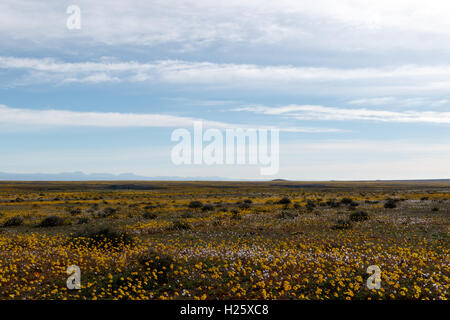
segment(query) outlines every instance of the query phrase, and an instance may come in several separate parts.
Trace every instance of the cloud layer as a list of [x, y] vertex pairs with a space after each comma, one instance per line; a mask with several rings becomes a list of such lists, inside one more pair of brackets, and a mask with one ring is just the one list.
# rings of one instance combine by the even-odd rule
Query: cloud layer
[[[174, 43], [184, 50], [193, 50], [218, 44], [225, 45], [236, 44], [265, 45], [288, 44], [295, 47], [328, 48], [328, 50], [349, 51], [374, 50], [378, 52], [396, 49], [412, 49], [429, 50], [438, 48], [448, 50], [445, 41], [450, 37], [450, 4], [444, 0], [431, 0], [426, 2], [419, 0], [374, 1], [368, 0], [342, 0], [338, 2], [333, 0], [300, 1], [286, 0], [273, 1], [265, 0], [235, 0], [225, 1], [168, 0], [138, 1], [101, 0], [95, 1], [79, 0], [75, 3], [80, 6], [82, 15], [82, 29], [71, 35], [65, 28], [67, 3], [55, 0], [42, 1], [24, 0], [3, 0], [0, 4], [0, 34], [7, 42], [36, 43], [36, 38], [46, 44], [57, 45], [57, 41], [72, 41], [78, 44], [92, 42], [114, 45], [150, 46]], [[402, 41], [392, 41], [401, 37]], [[435, 41], [437, 37], [442, 41]]]
[[257, 125], [229, 123], [222, 122], [190, 117], [184, 117], [162, 114], [107, 112], [80, 112], [64, 110], [38, 110], [32, 109], [12, 108], [4, 105], [0, 105], [0, 125], [14, 126], [15, 130], [28, 129], [33, 126], [38, 127], [54, 127], [58, 128], [77, 127], [120, 128], [145, 127], [166, 127], [173, 128], [186, 127], [191, 128], [195, 121], [200, 121], [206, 126], [224, 130], [225, 129], [241, 128], [245, 129], [252, 128], [275, 128], [281, 131], [297, 133], [320, 133], [343, 132], [343, 130], [328, 128], [300, 127], [282, 127], [278, 128], [272, 125]]
[[356, 120], [363, 121], [398, 122], [405, 123], [423, 123], [450, 124], [450, 112], [416, 111], [407, 111], [397, 112], [385, 110], [378, 110], [359, 108], [339, 108], [316, 105], [287, 105], [289, 106], [278, 107], [256, 106], [251, 106], [232, 109], [235, 111], [243, 111], [275, 116], [288, 116], [299, 120], [352, 121]]
[[[121, 82], [142, 83], [146, 82], [178, 86], [203, 88], [206, 86], [212, 88], [238, 88], [242, 91], [258, 88], [264, 88], [273, 92], [285, 92], [292, 93], [305, 92], [318, 95], [331, 94], [339, 95], [358, 94], [414, 94], [420, 93], [434, 95], [450, 94], [450, 65], [429, 66], [413, 65], [373, 68], [349, 68], [303, 67], [287, 65], [275, 65], [265, 66], [250, 64], [224, 64], [208, 62], [193, 62], [177, 60], [170, 60], [146, 62], [128, 61], [119, 61], [109, 58], [103, 58], [96, 61], [78, 62], [66, 62], [49, 58], [38, 59], [0, 56], [0, 69], [9, 76], [0, 79], [4, 86], [27, 85], [50, 83], [56, 84], [73, 83], [100, 83]], [[447, 99], [436, 97], [431, 103], [447, 103]], [[378, 103], [373, 98], [358, 101], [365, 103]]]

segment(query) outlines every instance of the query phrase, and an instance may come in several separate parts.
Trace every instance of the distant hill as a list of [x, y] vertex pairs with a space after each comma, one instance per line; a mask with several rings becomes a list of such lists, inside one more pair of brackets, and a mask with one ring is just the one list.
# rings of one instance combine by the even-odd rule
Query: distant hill
[[231, 180], [223, 177], [189, 177], [167, 176], [148, 177], [136, 175], [132, 173], [125, 173], [116, 175], [107, 173], [96, 173], [88, 174], [81, 172], [71, 172], [51, 174], [43, 173], [31, 173], [27, 174], [19, 173], [6, 173], [0, 172], [0, 180], [5, 181], [97, 181], [105, 180], [108, 181], [121, 181], [158, 180], [196, 181], [200, 180], [215, 181]]
[[[0, 181], [256, 181], [289, 182], [293, 183], [293, 188], [296, 183], [301, 183], [304, 181], [298, 180], [291, 180], [278, 178], [270, 180], [268, 179], [245, 179], [247, 178], [234, 179], [214, 176], [208, 177], [201, 177], [159, 176], [148, 177], [144, 176], [140, 176], [133, 173], [112, 174], [108, 173], [94, 173], [88, 174], [78, 171], [76, 172], [52, 173], [8, 173], [0, 172]], [[450, 179], [414, 179], [410, 180], [366, 180], [365, 182], [438, 182], [450, 182]], [[353, 182], [349, 180], [330, 180], [328, 182]], [[359, 181], [353, 181], [356, 182], [364, 182], [363, 180]], [[314, 181], [317, 182], [325, 182], [327, 181]]]

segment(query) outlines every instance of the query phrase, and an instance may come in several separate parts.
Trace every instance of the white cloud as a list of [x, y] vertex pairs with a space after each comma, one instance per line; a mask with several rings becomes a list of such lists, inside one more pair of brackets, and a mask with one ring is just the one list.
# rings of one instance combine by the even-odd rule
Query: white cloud
[[[398, 0], [394, 1], [384, 0], [373, 1], [369, 0], [318, 0], [314, 1], [286, 0], [273, 1], [267, 0], [231, 0], [227, 1], [209, 0], [200, 1], [194, 0], [164, 0], [142, 1], [96, 0], [98, 1], [78, 0], [82, 15], [82, 29], [74, 33], [67, 32], [65, 23], [67, 4], [57, 0], [40, 1], [26, 0], [3, 0], [0, 4], [0, 36], [5, 42], [14, 41], [23, 43], [24, 39], [33, 44], [45, 45], [49, 42], [68, 41], [80, 43], [94, 42], [108, 44], [152, 45], [164, 43], [179, 43], [186, 50], [207, 46], [217, 42], [269, 44], [281, 43], [299, 46], [322, 47], [332, 50], [348, 51], [371, 50], [384, 51], [394, 48], [413, 48], [417, 49], [448, 48], [448, 38], [450, 34], [450, 6], [447, 0]], [[435, 41], [437, 36], [442, 41]]]
[[412, 98], [394, 97], [375, 97], [373, 98], [362, 98], [349, 101], [348, 103], [352, 105], [375, 106], [380, 106], [403, 107], [439, 107], [443, 106], [448, 105], [450, 101], [447, 99], [435, 99], [419, 97]]
[[64, 79], [64, 82], [69, 83], [77, 82], [82, 83], [94, 83], [115, 82], [120, 82], [120, 79], [117, 77], [112, 77], [104, 73], [96, 73], [94, 74], [80, 78], [68, 78]]
[[343, 132], [343, 130], [328, 128], [288, 127], [282, 127], [278, 128], [272, 125], [233, 124], [196, 118], [175, 116], [163, 114], [156, 114], [108, 112], [79, 112], [64, 110], [38, 110], [32, 109], [12, 108], [4, 105], [0, 105], [0, 125], [14, 126], [17, 130], [24, 129], [29, 130], [30, 126], [45, 127], [115, 127], [123, 128], [132, 127], [167, 127], [176, 128], [178, 127], [191, 128], [195, 121], [202, 121], [205, 126], [222, 129], [233, 128], [244, 128], [242, 129], [255, 128], [278, 129], [281, 131], [299, 133], [320, 133]]
[[[71, 127], [75, 126], [80, 127], [133, 127], [176, 127], [191, 126], [196, 121], [200, 121], [201, 119], [160, 114], [144, 114], [130, 113], [108, 112], [79, 112], [63, 110], [41, 110], [13, 108], [4, 105], [0, 105], [0, 124], [17, 125], [30, 126]], [[229, 126], [221, 122], [209, 121], [205, 121], [208, 125], [222, 128]]]
[[[224, 86], [244, 88], [266, 87], [272, 90], [306, 91], [310, 90], [323, 93], [323, 86], [329, 86], [326, 91], [338, 91], [344, 87], [346, 91], [367, 90], [378, 91], [382, 90], [395, 91], [410, 90], [424, 90], [448, 92], [450, 87], [445, 85], [446, 81], [450, 76], [450, 65], [429, 66], [413, 65], [373, 68], [328, 68], [302, 67], [287, 65], [264, 66], [251, 64], [223, 64], [207, 62], [192, 62], [176, 60], [153, 61], [145, 63], [134, 61], [120, 61], [104, 58], [94, 62], [66, 62], [48, 58], [39, 59], [31, 58], [5, 57], [0, 56], [0, 68], [10, 73], [7, 79], [3, 80], [5, 85], [13, 83], [12, 79], [16, 78], [17, 83], [25, 72], [25, 84], [41, 84], [45, 82], [57, 83], [64, 82], [85, 82], [89, 83], [110, 82], [136, 82], [151, 81], [161, 83], [184, 85]], [[359, 101], [367, 104], [376, 104], [388, 102], [390, 98], [378, 98], [378, 100]], [[13, 71], [21, 71], [16, 75]]]
[[292, 117], [301, 120], [335, 120], [333, 121], [356, 120], [390, 122], [418, 123], [450, 124], [450, 112], [422, 111], [405, 111], [399, 112], [383, 110], [362, 109], [364, 108], [357, 109], [339, 108], [316, 105], [287, 105], [289, 106], [278, 107], [256, 106], [251, 106], [232, 109], [235, 111], [242, 111], [251, 112], [269, 115], [280, 115]]

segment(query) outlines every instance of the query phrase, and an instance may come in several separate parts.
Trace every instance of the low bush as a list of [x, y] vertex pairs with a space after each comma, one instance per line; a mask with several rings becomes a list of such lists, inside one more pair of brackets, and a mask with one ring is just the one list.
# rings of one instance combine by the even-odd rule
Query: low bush
[[352, 221], [356, 222], [365, 221], [369, 219], [369, 215], [364, 211], [357, 211], [359, 212], [355, 212], [351, 214], [350, 213], [349, 219]]
[[111, 207], [107, 207], [98, 213], [98, 217], [105, 218], [114, 216], [117, 212], [117, 209]]
[[242, 215], [238, 212], [240, 211], [234, 210], [232, 212], [231, 219], [236, 220], [240, 220], [242, 219]]
[[71, 243], [74, 244], [80, 244], [88, 246], [101, 247], [116, 248], [120, 247], [124, 245], [129, 245], [134, 242], [134, 238], [128, 233], [124, 231], [115, 229], [110, 226], [99, 226], [90, 228], [88, 227], [72, 236]]
[[393, 209], [397, 207], [397, 201], [393, 199], [389, 199], [385, 202], [384, 207], [384, 208]]
[[172, 223], [169, 227], [169, 230], [187, 230], [191, 229], [191, 227], [189, 223], [182, 221], [177, 220], [173, 222]]
[[309, 211], [313, 211], [313, 210], [316, 206], [313, 200], [307, 200], [306, 209]]
[[144, 219], [153, 219], [157, 218], [157, 214], [154, 213], [149, 211], [147, 211], [142, 214], [142, 215]]
[[207, 211], [214, 211], [214, 206], [210, 204], [205, 204], [204, 206], [203, 204], [202, 211], [206, 212]]
[[77, 222], [77, 224], [88, 224], [89, 222], [89, 218], [87, 217], [80, 217]]
[[291, 203], [291, 200], [289, 198], [285, 197], [284, 197], [281, 199], [276, 203], [281, 204], [282, 204], [286, 205]]
[[354, 201], [350, 198], [342, 198], [341, 201], [342, 204], [347, 205], [351, 205], [353, 202]]
[[276, 216], [280, 219], [293, 219], [299, 215], [295, 212], [289, 211], [283, 211]]
[[352, 227], [351, 221], [347, 220], [339, 219], [336, 223], [336, 224], [332, 226], [332, 229], [335, 230], [342, 230], [351, 229]]
[[251, 208], [251, 205], [248, 203], [245, 202], [239, 205], [239, 207], [240, 209], [245, 210]]
[[175, 259], [170, 255], [158, 252], [152, 249], [150, 249], [138, 255], [137, 260], [139, 264], [145, 268], [150, 269], [154, 271], [158, 274], [157, 283], [163, 283], [167, 282], [168, 278], [168, 273], [171, 269], [171, 265], [175, 262]]
[[49, 217], [45, 217], [38, 225], [38, 227], [53, 227], [60, 226], [64, 225], [64, 219], [58, 216], [47, 216]]
[[72, 209], [68, 212], [73, 216], [80, 215], [82, 212], [83, 211], [79, 208], [75, 208], [73, 209]]
[[24, 219], [20, 216], [15, 216], [8, 219], [4, 222], [2, 226], [5, 227], [10, 227], [19, 226], [23, 225], [24, 221]]
[[194, 209], [198, 209], [203, 207], [203, 203], [199, 201], [191, 201], [188, 206], [190, 208]]

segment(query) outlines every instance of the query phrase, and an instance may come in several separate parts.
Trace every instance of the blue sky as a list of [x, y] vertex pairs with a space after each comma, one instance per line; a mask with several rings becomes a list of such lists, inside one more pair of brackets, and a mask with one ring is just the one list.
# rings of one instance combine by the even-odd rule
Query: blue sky
[[[44, 1], [3, 0], [0, 4], [0, 149], [0, 172], [33, 173], [52, 173], [73, 171], [118, 173], [129, 172], [146, 176], [216, 176], [239, 179], [284, 178], [301, 180], [450, 178], [450, 19], [450, 4], [445, 0], [417, 1], [319, 0], [313, 1], [196, 1], [192, 0], [136, 1]], [[280, 171], [275, 177], [261, 177], [258, 166], [242, 165], [236, 166], [174, 165], [169, 157], [172, 148], [171, 133], [178, 128], [191, 129], [193, 120], [202, 120], [210, 127], [224, 128], [228, 125], [247, 127], [275, 127], [280, 129]], [[67, 7], [73, 3], [81, 8], [81, 30], [67, 30]]]

